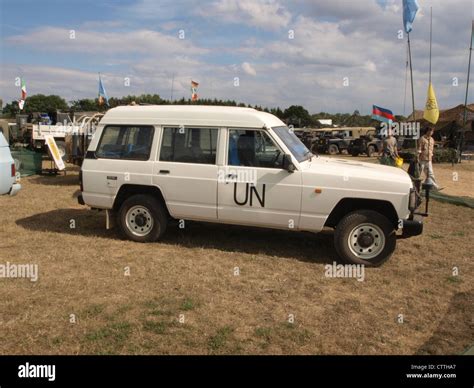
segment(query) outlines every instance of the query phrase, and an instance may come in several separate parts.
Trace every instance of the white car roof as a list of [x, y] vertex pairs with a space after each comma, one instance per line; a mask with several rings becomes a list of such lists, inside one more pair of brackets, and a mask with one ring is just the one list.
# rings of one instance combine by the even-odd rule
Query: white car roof
[[110, 124], [175, 125], [173, 126], [186, 125], [231, 127], [256, 128], [283, 126], [287, 125], [274, 115], [251, 108], [219, 106], [189, 105], [136, 105], [134, 106], [121, 106], [108, 110], [100, 123], [105, 125]]
[[4, 136], [2, 132], [0, 132], [0, 147], [8, 147], [9, 145]]

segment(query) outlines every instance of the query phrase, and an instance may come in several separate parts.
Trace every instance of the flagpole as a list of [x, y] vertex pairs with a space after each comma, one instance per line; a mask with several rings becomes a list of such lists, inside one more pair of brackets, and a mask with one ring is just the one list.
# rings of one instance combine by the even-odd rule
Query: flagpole
[[101, 106], [100, 101], [100, 82], [101, 78], [100, 76], [100, 72], [98, 72], [99, 82], [99, 88], [98, 103], [98, 107], [100, 111], [100, 104]]
[[467, 104], [469, 89], [470, 76], [471, 62], [473, 45], [474, 31], [474, 20], [472, 23], [471, 39], [469, 51], [469, 61], [468, 66], [467, 81], [466, 85], [465, 102], [463, 122], [463, 127], [461, 133], [461, 137], [459, 145], [459, 161], [461, 161], [461, 156], [464, 140], [464, 131], [467, 121]]
[[407, 95], [406, 97], [407, 92], [408, 76], [409, 59], [408, 56], [408, 49], [407, 47], [406, 54], [405, 73], [405, 83], [404, 94], [403, 113], [404, 117], [406, 113], [406, 103]]
[[170, 101], [172, 104], [173, 99], [174, 85], [174, 72], [172, 75], [171, 91], [171, 96]]
[[432, 61], [432, 7], [430, 7], [430, 44], [429, 63], [429, 84], [431, 84], [431, 75], [432, 65], [431, 67]]
[[409, 55], [410, 71], [411, 85], [412, 101], [413, 117], [413, 121], [416, 121], [415, 106], [414, 88], [413, 79], [412, 60], [411, 48], [410, 39], [410, 33], [407, 33], [408, 39], [408, 47]]

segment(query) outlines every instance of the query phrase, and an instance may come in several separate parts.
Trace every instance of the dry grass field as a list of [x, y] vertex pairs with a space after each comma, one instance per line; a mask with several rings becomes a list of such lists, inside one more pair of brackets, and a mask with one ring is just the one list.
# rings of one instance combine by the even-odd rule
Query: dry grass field
[[[114, 230], [105, 230], [105, 216], [77, 204], [73, 196], [77, 188], [77, 172], [58, 177], [36, 176], [22, 179], [23, 189], [17, 197], [1, 196], [0, 201], [0, 263], [39, 264], [39, 279], [35, 282], [25, 279], [0, 279], [0, 328], [2, 335], [0, 354], [459, 354], [474, 343], [474, 269], [472, 243], [474, 236], [474, 210], [433, 201], [423, 236], [399, 241], [395, 255], [381, 268], [365, 270], [365, 281], [325, 277], [325, 264], [331, 264], [335, 259], [331, 232], [312, 234], [186, 222], [184, 230], [172, 222], [162, 243], [141, 244], [120, 240]], [[472, 195], [473, 165], [469, 163], [454, 167], [462, 179], [455, 183], [451, 179], [453, 166], [435, 166], [438, 178], [448, 192]], [[453, 276], [453, 267], [459, 267], [459, 276]], [[295, 322], [288, 323], [291, 314]]]

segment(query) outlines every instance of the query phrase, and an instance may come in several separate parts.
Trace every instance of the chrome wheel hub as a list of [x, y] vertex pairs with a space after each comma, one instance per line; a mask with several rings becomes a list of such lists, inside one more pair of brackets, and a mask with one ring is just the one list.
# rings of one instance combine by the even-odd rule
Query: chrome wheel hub
[[143, 206], [138, 205], [134, 206], [127, 211], [125, 218], [127, 227], [130, 232], [137, 236], [143, 237], [150, 233], [153, 228], [154, 223], [153, 218], [150, 212], [147, 208]]
[[368, 223], [367, 223], [356, 226], [349, 234], [348, 241], [348, 246], [353, 254], [358, 257], [365, 260], [369, 260], [377, 256], [383, 251], [385, 244], [385, 237], [383, 231], [379, 226]]

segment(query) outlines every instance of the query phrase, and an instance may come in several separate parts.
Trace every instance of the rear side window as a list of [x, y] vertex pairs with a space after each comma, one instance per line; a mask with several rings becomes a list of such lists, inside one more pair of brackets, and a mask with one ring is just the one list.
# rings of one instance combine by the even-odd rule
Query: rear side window
[[95, 156], [99, 158], [133, 160], [148, 160], [149, 158], [153, 139], [154, 129], [152, 126], [106, 126], [103, 131], [101, 139]]
[[160, 161], [203, 164], [216, 164], [216, 153], [218, 130], [217, 128], [185, 128], [165, 127], [163, 131], [163, 136], [160, 153]]

